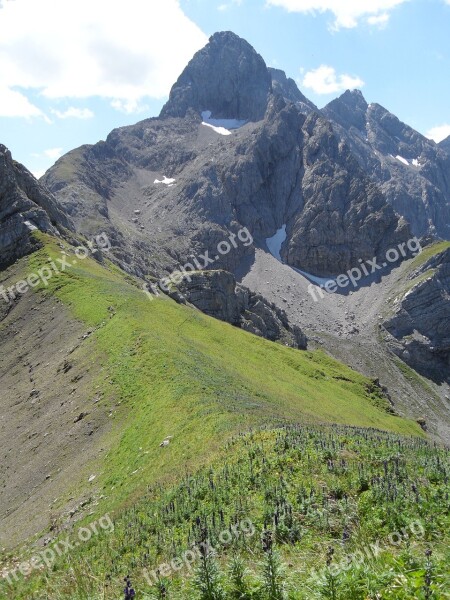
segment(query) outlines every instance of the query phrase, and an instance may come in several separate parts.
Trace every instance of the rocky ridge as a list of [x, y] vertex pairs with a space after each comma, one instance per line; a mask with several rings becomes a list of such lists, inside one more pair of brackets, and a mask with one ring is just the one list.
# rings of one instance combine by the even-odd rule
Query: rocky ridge
[[203, 312], [213, 317], [229, 323], [266, 339], [280, 342], [295, 348], [306, 349], [308, 340], [299, 327], [290, 324], [285, 312], [279, 308], [273, 303], [269, 303], [262, 295], [253, 292], [244, 286], [236, 283], [235, 277], [230, 272], [214, 270], [192, 273], [179, 284], [171, 294], [178, 302], [188, 302]]
[[55, 198], [44, 186], [37, 182], [33, 175], [22, 165], [13, 160], [10, 151], [4, 146], [0, 144], [0, 266], [4, 266], [12, 263], [19, 258], [32, 251], [36, 246], [36, 242], [32, 239], [31, 232], [37, 230], [59, 236], [58, 228], [72, 229], [70, 221], [60, 208]]
[[384, 328], [391, 334], [388, 341], [392, 351], [413, 368], [427, 377], [439, 382], [445, 381], [450, 382], [450, 333], [449, 329], [450, 317], [450, 248], [432, 257], [408, 277], [412, 287], [394, 300], [394, 315], [383, 323]]

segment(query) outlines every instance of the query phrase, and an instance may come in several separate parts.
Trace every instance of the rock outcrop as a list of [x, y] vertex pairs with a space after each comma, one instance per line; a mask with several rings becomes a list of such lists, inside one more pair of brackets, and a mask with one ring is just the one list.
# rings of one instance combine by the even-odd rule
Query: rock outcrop
[[171, 295], [179, 302], [188, 302], [203, 312], [213, 317], [229, 323], [266, 339], [280, 342], [295, 348], [306, 349], [307, 345], [307, 338], [298, 327], [290, 325], [285, 312], [259, 294], [254, 293], [244, 286], [237, 284], [233, 275], [225, 271], [214, 270], [192, 273], [180, 283]]
[[397, 213], [401, 215], [410, 223], [413, 233], [418, 236], [430, 234], [446, 239], [450, 239], [450, 156], [445, 141], [438, 145], [402, 122], [395, 116], [377, 103], [368, 104], [359, 90], [345, 92], [342, 96], [328, 104], [321, 112], [332, 122], [339, 136], [346, 141], [361, 166], [375, 183], [379, 185], [385, 197]]
[[211, 111], [212, 117], [256, 121], [263, 118], [266, 110], [268, 97], [272, 90], [271, 78], [263, 59], [246, 41], [231, 32], [221, 32], [213, 35], [209, 40], [209, 44], [195, 55], [172, 88], [168, 103], [162, 108], [161, 117], [185, 117], [190, 108], [200, 113], [204, 111]]
[[308, 114], [311, 112], [319, 112], [319, 109], [308, 99], [303, 95], [292, 78], [287, 77], [284, 71], [278, 69], [268, 68], [269, 72], [272, 78], [272, 85], [274, 93], [282, 96], [286, 101], [293, 102], [303, 113]]
[[35, 230], [58, 235], [58, 227], [63, 227], [68, 229], [72, 227], [68, 218], [60, 209], [56, 200], [50, 192], [42, 186], [24, 166], [13, 160], [10, 151], [4, 146], [0, 144], [0, 266], [5, 266], [30, 252], [37, 246], [30, 233]]
[[395, 353], [414, 369], [426, 376], [440, 382], [450, 382], [450, 248], [430, 259], [410, 276], [409, 281], [410, 289], [395, 301], [395, 314], [389, 319], [383, 323], [384, 328], [393, 336], [389, 341], [390, 346]]

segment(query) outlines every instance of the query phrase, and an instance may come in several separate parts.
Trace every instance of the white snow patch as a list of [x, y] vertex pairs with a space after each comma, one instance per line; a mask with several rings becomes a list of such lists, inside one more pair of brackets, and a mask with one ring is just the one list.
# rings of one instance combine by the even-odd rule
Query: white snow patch
[[407, 160], [403, 157], [399, 155], [398, 154], [395, 158], [407, 166], [409, 166], [409, 164], [408, 160]]
[[231, 135], [232, 132], [227, 129], [223, 127], [217, 127], [205, 122], [203, 122], [202, 125], [210, 128], [214, 130], [218, 134], [226, 136]]
[[[274, 236], [266, 239], [266, 244], [272, 256], [280, 262], [284, 264], [281, 258], [281, 247], [287, 237], [286, 228], [286, 223], [279, 229], [278, 229]], [[335, 281], [334, 279], [325, 277], [318, 277], [293, 267], [289, 267], [295, 271], [320, 287], [324, 287], [330, 281]]]
[[416, 167], [420, 167], [421, 166], [419, 160], [420, 159], [413, 159], [412, 161], [412, 165]]
[[24, 225], [31, 231], [35, 231], [39, 229], [34, 225], [34, 224], [29, 221], [24, 221]]
[[[308, 279], [312, 282], [317, 284], [319, 287], [323, 287], [324, 288], [326, 284], [330, 281], [334, 282], [335, 280], [331, 278], [315, 276], [309, 273], [300, 270], [294, 267], [292, 267], [294, 271], [295, 271], [302, 275]], [[327, 291], [329, 290], [324, 290]]]
[[203, 120], [202, 125], [207, 126], [211, 128], [218, 133], [222, 135], [231, 135], [232, 130], [238, 129], [247, 123], [247, 120], [227, 119], [215, 119], [211, 118], [212, 112], [210, 111], [202, 111], [202, 118]]
[[162, 180], [155, 179], [154, 184], [164, 184], [170, 187], [172, 187], [174, 183], [177, 180], [168, 178], [165, 175]]
[[266, 239], [266, 244], [271, 254], [280, 262], [282, 262], [281, 255], [280, 253], [282, 245], [286, 239], [287, 235], [286, 230], [286, 223], [279, 229], [278, 229], [274, 236]]

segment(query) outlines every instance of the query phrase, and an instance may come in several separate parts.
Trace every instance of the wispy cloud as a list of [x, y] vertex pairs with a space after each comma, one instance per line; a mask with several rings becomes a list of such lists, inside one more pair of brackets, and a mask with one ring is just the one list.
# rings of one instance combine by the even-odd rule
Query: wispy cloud
[[[450, 124], [445, 124], [431, 128], [426, 134], [426, 137], [433, 140], [437, 143], [445, 139], [450, 136]], [[449, 5], [450, 4], [450, 0], [448, 0]]]
[[43, 154], [44, 156], [53, 160], [56, 160], [61, 157], [63, 153], [63, 149], [59, 147], [57, 148], [52, 148], [44, 150]]
[[83, 120], [90, 119], [94, 117], [93, 111], [87, 108], [82, 109], [73, 107], [70, 107], [65, 110], [61, 111], [54, 109], [51, 110], [52, 114], [53, 114], [59, 119], [64, 119], [73, 118]]
[[126, 103], [135, 102], [137, 107], [145, 97], [162, 98], [168, 95], [171, 86], [194, 53], [207, 43], [207, 36], [183, 13], [178, 0], [165, 0], [161, 2], [144, 2], [140, 0], [127, 0], [126, 6], [117, 0], [66, 0], [62, 3], [51, 0], [20, 0], [3, 3], [0, 22], [0, 116], [41, 116], [39, 109], [32, 104], [27, 90], [41, 93], [46, 99], [87, 98], [95, 96]]
[[346, 74], [338, 75], [333, 67], [326, 65], [322, 65], [314, 70], [307, 72], [304, 76], [302, 84], [304, 87], [312, 90], [317, 94], [323, 95], [335, 93], [349, 89], [360, 88], [364, 86], [364, 81], [359, 77]]
[[335, 19], [333, 25], [333, 29], [350, 28], [356, 27], [361, 20], [365, 20], [372, 25], [386, 24], [391, 10], [410, 0], [372, 0], [368, 1], [358, 0], [267, 0], [267, 4], [273, 6], [281, 7], [290, 12], [309, 13], [322, 13], [329, 12], [333, 14]]
[[243, 0], [229, 0], [229, 1], [219, 5], [218, 10], [223, 12], [237, 6], [241, 6]]

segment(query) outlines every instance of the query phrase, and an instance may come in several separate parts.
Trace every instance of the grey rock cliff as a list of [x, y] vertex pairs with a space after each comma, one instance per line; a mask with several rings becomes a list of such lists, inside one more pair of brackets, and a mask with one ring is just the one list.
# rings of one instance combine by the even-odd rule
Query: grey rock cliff
[[445, 381], [450, 382], [450, 248], [435, 256], [414, 272], [410, 277], [412, 288], [396, 301], [395, 314], [382, 325], [391, 335], [390, 346], [396, 354], [417, 371], [439, 382]]
[[368, 104], [359, 90], [346, 91], [343, 95], [329, 103], [321, 112], [333, 123], [336, 131], [347, 143], [361, 166], [376, 184], [380, 186], [386, 198], [396, 212], [404, 217], [410, 224], [414, 234], [420, 236], [431, 234], [450, 240], [450, 156], [445, 150], [445, 141], [439, 146], [402, 122], [394, 115], [378, 104]]
[[58, 235], [58, 226], [70, 229], [72, 225], [66, 215], [60, 209], [56, 200], [50, 192], [36, 180], [34, 176], [21, 164], [13, 160], [10, 151], [4, 146], [0, 144], [0, 267], [9, 264], [30, 252], [37, 246], [31, 235], [32, 230], [39, 230], [46, 233]]
[[210, 110], [213, 117], [257, 121], [263, 118], [266, 109], [268, 97], [272, 90], [271, 78], [264, 61], [246, 41], [231, 32], [219, 32], [210, 37], [209, 44], [195, 55], [172, 88], [169, 100], [162, 110], [161, 117], [184, 117], [190, 108], [198, 112]]
[[272, 79], [272, 85], [274, 93], [282, 96], [287, 101], [292, 102], [298, 106], [302, 112], [308, 114], [313, 111], [319, 112], [319, 109], [309, 100], [302, 94], [294, 80], [287, 77], [284, 71], [278, 69], [270, 68], [268, 69]]
[[278, 341], [295, 348], [306, 349], [307, 341], [305, 336], [297, 326], [291, 326], [284, 311], [269, 302], [262, 296], [237, 283], [233, 275], [225, 271], [214, 270], [192, 273], [177, 286], [177, 291], [172, 292], [172, 296], [179, 301], [190, 303], [206, 314], [239, 327], [254, 334], [272, 341]]

